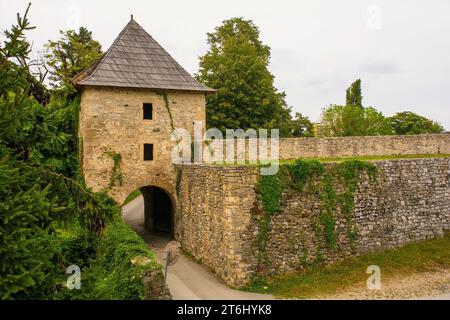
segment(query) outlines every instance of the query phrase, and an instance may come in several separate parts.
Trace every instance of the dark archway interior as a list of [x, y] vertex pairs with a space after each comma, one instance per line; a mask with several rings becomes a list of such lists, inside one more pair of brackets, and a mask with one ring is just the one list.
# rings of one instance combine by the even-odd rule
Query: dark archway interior
[[173, 207], [172, 202], [168, 194], [162, 189], [157, 187], [151, 186], [146, 186], [148, 187], [139, 188], [144, 198], [145, 212], [145, 226], [149, 231], [153, 231], [166, 233], [173, 237]]

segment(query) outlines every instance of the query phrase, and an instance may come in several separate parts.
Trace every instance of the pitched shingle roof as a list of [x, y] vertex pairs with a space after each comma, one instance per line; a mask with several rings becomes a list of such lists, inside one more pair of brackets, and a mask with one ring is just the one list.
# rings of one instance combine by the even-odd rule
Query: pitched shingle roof
[[83, 86], [98, 86], [157, 89], [198, 91], [203, 92], [212, 92], [216, 91], [198, 82], [186, 71], [137, 23], [132, 18], [105, 54], [101, 60], [85, 70], [74, 78], [73, 82], [78, 85]]

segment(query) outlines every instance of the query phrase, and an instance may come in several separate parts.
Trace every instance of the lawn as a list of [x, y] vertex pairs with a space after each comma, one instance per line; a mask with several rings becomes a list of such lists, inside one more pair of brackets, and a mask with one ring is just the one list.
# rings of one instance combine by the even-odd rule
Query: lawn
[[124, 206], [132, 201], [141, 195], [141, 193], [139, 189], [138, 189], [134, 191], [127, 196], [129, 197], [127, 197], [122, 205], [123, 206]]
[[347, 288], [355, 286], [365, 287], [367, 279], [370, 275], [365, 273], [369, 265], [378, 265], [381, 270], [382, 281], [397, 276], [403, 276], [446, 268], [450, 268], [450, 231], [443, 238], [426, 241], [414, 244], [409, 244], [397, 249], [393, 249], [381, 252], [366, 254], [359, 257], [351, 258], [327, 267], [320, 266], [312, 267], [300, 273], [284, 275], [268, 279], [266, 283], [260, 281], [246, 289], [250, 291], [272, 294], [280, 298], [294, 298], [303, 299], [338, 293]]
[[[298, 160], [317, 160], [321, 162], [340, 162], [352, 160], [369, 161], [394, 160], [417, 159], [442, 158], [450, 158], [450, 154], [417, 154], [415, 155], [390, 155], [368, 156], [344, 157], [337, 157], [307, 158], [303, 158], [283, 160], [278, 161], [281, 164], [288, 164], [293, 163]], [[254, 164], [250, 164], [247, 162], [243, 164], [238, 164], [234, 163], [226, 164], [216, 163], [212, 165], [225, 166], [240, 166], [255, 165], [259, 165], [262, 163]]]
[[[416, 155], [383, 155], [377, 156], [343, 157], [337, 157], [315, 158], [300, 158], [306, 160], [317, 160], [323, 162], [339, 162], [351, 160], [371, 161], [390, 160], [416, 159], [437, 158], [450, 158], [450, 154], [420, 154]], [[297, 160], [281, 160], [280, 163], [291, 163]]]

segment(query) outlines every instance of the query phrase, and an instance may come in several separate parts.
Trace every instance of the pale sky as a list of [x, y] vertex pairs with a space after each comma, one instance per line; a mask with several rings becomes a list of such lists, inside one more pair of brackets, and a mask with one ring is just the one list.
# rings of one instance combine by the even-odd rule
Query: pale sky
[[[375, 106], [387, 116], [399, 111], [409, 110], [439, 121], [450, 131], [450, 1], [446, 0], [338, 0], [237, 0], [215, 1], [211, 0], [119, 1], [93, 0], [86, 1], [34, 0], [28, 17], [37, 28], [28, 34], [34, 45], [34, 51], [41, 50], [46, 41], [58, 38], [58, 30], [84, 26], [93, 31], [94, 38], [100, 41], [105, 51], [130, 19], [130, 14], [192, 75], [198, 70], [198, 57], [207, 51], [206, 33], [210, 32], [224, 20], [233, 17], [242, 17], [253, 20], [260, 28], [262, 41], [273, 49], [270, 68], [276, 79], [276, 88], [287, 93], [288, 104], [314, 121], [319, 120], [321, 109], [330, 104], [343, 104], [345, 100], [345, 90], [357, 77], [363, 80], [364, 106]], [[15, 22], [16, 12], [23, 12], [29, 0], [0, 0], [0, 27], [3, 31]]]

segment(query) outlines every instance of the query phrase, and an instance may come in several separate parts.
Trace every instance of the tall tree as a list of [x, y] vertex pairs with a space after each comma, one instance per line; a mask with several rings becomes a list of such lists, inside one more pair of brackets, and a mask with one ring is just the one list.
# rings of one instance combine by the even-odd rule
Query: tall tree
[[292, 122], [292, 136], [295, 137], [313, 137], [314, 135], [314, 126], [313, 124], [308, 117], [304, 116], [300, 113], [296, 113], [295, 117]]
[[362, 102], [362, 98], [361, 81], [362, 80], [358, 79], [357, 80], [353, 82], [346, 92], [346, 105], [351, 106], [357, 106], [361, 108], [363, 108]]
[[102, 56], [102, 49], [100, 43], [92, 38], [92, 32], [82, 26], [77, 33], [76, 30], [60, 31], [61, 38], [56, 41], [49, 41], [45, 46], [48, 51], [45, 57], [50, 68], [50, 78], [52, 86], [56, 88], [71, 88], [71, 79], [82, 70], [101, 58]]
[[24, 16], [17, 14], [17, 23], [9, 30], [4, 31], [5, 41], [0, 44], [0, 299], [47, 299], [55, 293], [60, 282], [63, 262], [55, 222], [69, 223], [78, 218], [77, 224], [99, 235], [106, 221], [119, 212], [113, 200], [102, 194], [95, 194], [86, 189], [84, 185], [72, 178], [75, 174], [75, 150], [72, 142], [77, 138], [72, 129], [77, 126], [72, 121], [72, 109], [63, 105], [56, 106], [53, 102], [45, 106], [38, 102], [42, 95], [30, 70], [30, 45], [25, 36], [26, 31], [32, 29], [27, 19], [28, 7]]
[[363, 136], [386, 135], [392, 134], [392, 129], [387, 119], [383, 115], [382, 113], [371, 107], [361, 108], [358, 106], [351, 105], [343, 106], [333, 105], [324, 109], [322, 113], [322, 126], [321, 131], [324, 136]]
[[268, 69], [270, 57], [270, 48], [259, 40], [259, 29], [252, 21], [241, 18], [233, 18], [223, 22], [223, 24], [207, 35], [210, 48], [208, 52], [200, 58], [200, 68], [196, 79], [217, 90], [216, 94], [208, 95], [206, 114], [207, 126], [218, 128], [223, 131], [228, 128], [232, 129], [239, 128], [243, 129], [254, 128], [280, 128], [280, 136], [289, 136], [292, 128], [290, 110], [286, 105], [284, 92], [278, 92], [274, 85], [274, 77]]
[[389, 120], [395, 133], [399, 135], [417, 134], [432, 133], [439, 133], [444, 131], [444, 128], [438, 123], [424, 117], [416, 114], [412, 112], [407, 111], [405, 112], [400, 112], [389, 118]]

